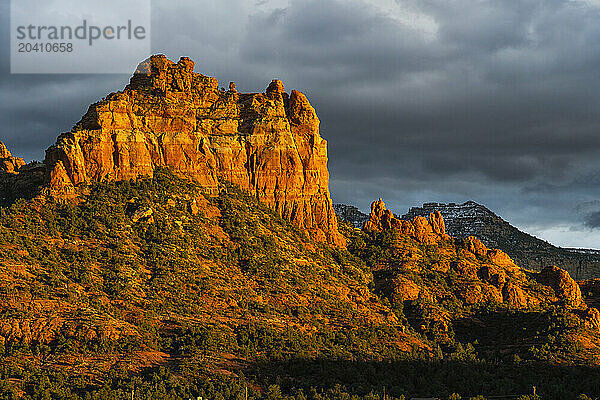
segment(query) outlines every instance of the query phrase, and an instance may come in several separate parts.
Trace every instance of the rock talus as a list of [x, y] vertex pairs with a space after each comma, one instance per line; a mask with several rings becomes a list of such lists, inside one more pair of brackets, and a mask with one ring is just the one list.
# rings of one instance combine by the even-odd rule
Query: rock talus
[[58, 169], [56, 175], [61, 181], [49, 183], [65, 187], [65, 174], [72, 185], [105, 180], [124, 180], [153, 175], [155, 168], [167, 167], [180, 174], [191, 177], [212, 193], [217, 193], [220, 182], [229, 181], [249, 191], [284, 217], [308, 231], [314, 239], [344, 246], [344, 238], [339, 234], [328, 186], [327, 143], [319, 134], [319, 118], [304, 94], [293, 89], [288, 96], [281, 81], [273, 80], [264, 93], [238, 93], [234, 82], [229, 83], [229, 90], [220, 89], [216, 79], [193, 72], [195, 62], [183, 56], [176, 64], [162, 55], [151, 57], [140, 65], [123, 91], [111, 94], [101, 101], [91, 105], [79, 123], [70, 131], [59, 136], [55, 145], [47, 149], [45, 163], [50, 171]]

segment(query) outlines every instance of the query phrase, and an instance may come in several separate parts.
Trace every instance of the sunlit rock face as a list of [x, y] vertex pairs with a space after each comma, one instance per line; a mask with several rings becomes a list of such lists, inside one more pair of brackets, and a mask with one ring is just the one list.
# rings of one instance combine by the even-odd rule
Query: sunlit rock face
[[45, 162], [50, 170], [63, 167], [73, 186], [93, 181], [134, 179], [152, 175], [156, 168], [167, 167], [200, 183], [210, 193], [215, 193], [223, 181], [230, 181], [253, 193], [262, 202], [272, 207], [281, 215], [307, 231], [314, 239], [344, 246], [344, 238], [339, 234], [328, 186], [327, 143], [319, 134], [319, 119], [305, 95], [296, 90], [286, 93], [282, 82], [274, 79], [263, 93], [238, 93], [233, 82], [229, 84], [229, 90], [220, 89], [217, 79], [193, 72], [195, 62], [185, 57], [174, 63], [161, 54], [142, 62], [123, 91], [110, 94], [100, 102], [91, 105], [81, 120], [72, 130], [59, 136], [55, 145], [47, 149]]

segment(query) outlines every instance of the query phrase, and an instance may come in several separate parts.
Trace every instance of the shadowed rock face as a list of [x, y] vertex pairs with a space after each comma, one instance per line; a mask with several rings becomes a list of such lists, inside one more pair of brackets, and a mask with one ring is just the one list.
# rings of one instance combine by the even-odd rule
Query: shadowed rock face
[[46, 170], [44, 164], [37, 162], [32, 162], [27, 165], [21, 157], [14, 157], [4, 144], [0, 140], [0, 205], [5, 207], [11, 205], [16, 199], [23, 198], [30, 198], [35, 196], [40, 193], [41, 188], [45, 181]]
[[[151, 176], [157, 167], [167, 167], [200, 183], [210, 193], [215, 193], [222, 181], [230, 181], [253, 193], [262, 202], [272, 207], [285, 218], [304, 228], [316, 239], [338, 245], [344, 245], [344, 239], [339, 233], [328, 187], [327, 143], [319, 134], [319, 120], [313, 107], [301, 92], [293, 90], [288, 96], [281, 81], [273, 80], [264, 93], [238, 94], [232, 81], [229, 91], [220, 90], [216, 79], [193, 72], [194, 62], [188, 58], [181, 58], [177, 64], [158, 54], [143, 62], [122, 92], [112, 93], [100, 102], [93, 104], [72, 131], [60, 135], [55, 145], [47, 149], [45, 163], [48, 167], [50, 180], [54, 168], [64, 169], [71, 183], [76, 185], [93, 181], [134, 179], [144, 176]], [[54, 173], [64, 181], [64, 172]]]

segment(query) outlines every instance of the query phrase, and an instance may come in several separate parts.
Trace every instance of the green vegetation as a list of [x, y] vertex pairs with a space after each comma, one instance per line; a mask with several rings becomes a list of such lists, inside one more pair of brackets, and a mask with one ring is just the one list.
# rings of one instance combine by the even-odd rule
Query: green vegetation
[[[555, 305], [520, 311], [490, 303], [468, 304], [451, 290], [464, 282], [459, 275], [424, 269], [401, 272], [423, 287], [449, 292], [440, 302], [424, 298], [404, 302], [386, 294], [381, 283], [390, 273], [376, 266], [390, 267], [420, 257], [428, 265], [454, 260], [431, 245], [417, 247], [413, 255], [395, 251], [394, 246], [409, 246], [388, 233], [367, 235], [344, 225], [341, 230], [349, 239], [348, 251], [318, 244], [248, 194], [231, 185], [220, 188], [219, 196], [207, 196], [198, 186], [160, 170], [153, 179], [92, 185], [77, 201], [61, 202], [43, 196], [16, 202], [0, 210], [0, 374], [0, 399], [221, 399], [294, 400], [383, 400], [403, 399], [418, 396], [470, 399], [480, 395], [529, 394], [534, 384], [543, 399], [575, 398], [581, 393], [600, 396], [600, 373], [588, 363], [583, 346], [569, 338], [587, 330], [572, 314]], [[452, 325], [443, 335], [440, 321], [427, 318], [440, 310], [452, 314]], [[473, 317], [483, 324], [472, 325]]]

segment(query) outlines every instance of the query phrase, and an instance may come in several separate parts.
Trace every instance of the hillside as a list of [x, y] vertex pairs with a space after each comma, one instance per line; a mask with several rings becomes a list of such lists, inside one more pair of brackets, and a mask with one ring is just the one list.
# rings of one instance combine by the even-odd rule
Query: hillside
[[401, 217], [405, 219], [410, 219], [416, 216], [426, 216], [435, 210], [441, 213], [446, 223], [448, 234], [458, 238], [465, 238], [469, 236], [477, 236], [487, 247], [503, 249], [519, 266], [535, 270], [541, 270], [548, 266], [556, 265], [567, 270], [576, 280], [595, 278], [600, 275], [600, 252], [592, 250], [560, 248], [526, 233], [520, 230], [498, 216], [484, 206], [471, 201], [461, 204], [427, 203], [420, 207], [414, 207]]
[[319, 120], [305, 96], [296, 90], [286, 94], [282, 82], [274, 79], [263, 93], [238, 93], [233, 82], [226, 92], [215, 79], [193, 72], [193, 61], [183, 57], [176, 63], [155, 55], [141, 65], [126, 88], [91, 105], [82, 120], [47, 150], [45, 162], [27, 164], [0, 145], [0, 399], [71, 399], [344, 400], [404, 400], [415, 397], [482, 400], [482, 396], [528, 399], [533, 385], [544, 399], [576, 398], [580, 393], [600, 397], [600, 284], [595, 279], [577, 284], [563, 268], [547, 267], [538, 272], [518, 267], [505, 252], [488, 247], [476, 237], [455, 238], [447, 233], [444, 216], [438, 211], [408, 219], [397, 219], [380, 198], [373, 203], [367, 219], [353, 208], [338, 209], [355, 219], [366, 219], [363, 230], [336, 220], [328, 188], [327, 145], [318, 132]]
[[[587, 304], [596, 305], [600, 294], [598, 281], [585, 281], [585, 294], [565, 270], [555, 267], [546, 267], [540, 273], [519, 268], [503, 251], [488, 248], [473, 235], [463, 239], [453, 238], [446, 233], [444, 220], [440, 212], [435, 211], [426, 218], [418, 216], [412, 219], [397, 219], [380, 199], [372, 204], [370, 216], [361, 233], [349, 228], [351, 252], [367, 262], [374, 274], [375, 291], [389, 301], [392, 308], [402, 315], [409, 326], [438, 345], [438, 351], [446, 361], [448, 349], [468, 349], [467, 359], [483, 361], [480, 368], [485, 369], [488, 361], [509, 369], [524, 362], [532, 369], [534, 360], [553, 365], [596, 365], [599, 355], [600, 311]], [[506, 394], [505, 388], [525, 391], [525, 382], [520, 386], [514, 382], [508, 384], [494, 371], [485, 382], [478, 382], [480, 392], [497, 395]], [[545, 389], [542, 398], [558, 396], [562, 391], [564, 398], [575, 398], [564, 390], [567, 384], [564, 380], [553, 382], [544, 378], [531, 376], [532, 371], [526, 368], [520, 371]], [[580, 389], [586, 385], [582, 380]], [[553, 374], [548, 368], [548, 376]]]
[[416, 336], [403, 333], [395, 314], [368, 289], [373, 277], [365, 265], [344, 251], [321, 246], [254, 199], [232, 186], [222, 187], [220, 196], [207, 199], [200, 186], [158, 170], [152, 180], [93, 185], [74, 202], [63, 203], [43, 196], [1, 210], [0, 223], [5, 234], [0, 238], [1, 299], [0, 342], [4, 351], [2, 377], [14, 387], [38, 393], [38, 389], [30, 386], [41, 377], [20, 372], [24, 368], [42, 375], [65, 374], [78, 382], [79, 388], [90, 388], [104, 381], [113, 371], [136, 372], [164, 364], [187, 379], [201, 371], [209, 373], [261, 358], [318, 357], [378, 359], [421, 348], [425, 351], [430, 347]]
[[[548, 271], [543, 279], [522, 271], [500, 252], [488, 250], [475, 239], [464, 242], [446, 236], [441, 216], [416, 220], [401, 228], [382, 225], [381, 206], [369, 219], [375, 227], [362, 232], [344, 227], [350, 251], [322, 245], [238, 188], [226, 183], [215, 197], [207, 196], [201, 186], [159, 169], [152, 179], [95, 184], [83, 188], [70, 202], [47, 194], [0, 209], [0, 224], [4, 233], [0, 240], [2, 365], [0, 372], [2, 395], [25, 393], [32, 398], [77, 398], [87, 393], [94, 398], [121, 398], [133, 390], [135, 398], [180, 398], [185, 396], [234, 397], [249, 386], [251, 398], [274, 398], [273, 390], [300, 397], [298, 390], [333, 399], [340, 390], [363, 396], [386, 386], [388, 396], [471, 394], [503, 394], [506, 381], [520, 393], [527, 393], [531, 378], [553, 394], [553, 374], [562, 375], [561, 393], [600, 393], [596, 370], [585, 369], [598, 358], [600, 315], [584, 303], [576, 283], [558, 270]], [[535, 372], [542, 365], [554, 372], [549, 375]], [[589, 378], [589, 384], [580, 386], [580, 373]], [[429, 385], [419, 385], [419, 376], [428, 376]], [[453, 381], [441, 377], [453, 370]]]

